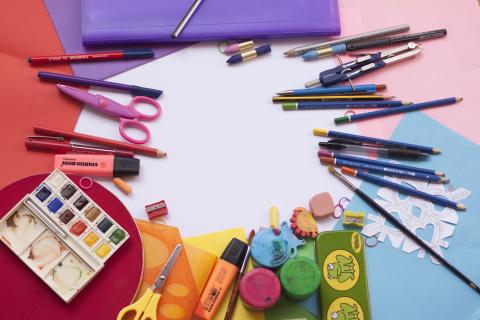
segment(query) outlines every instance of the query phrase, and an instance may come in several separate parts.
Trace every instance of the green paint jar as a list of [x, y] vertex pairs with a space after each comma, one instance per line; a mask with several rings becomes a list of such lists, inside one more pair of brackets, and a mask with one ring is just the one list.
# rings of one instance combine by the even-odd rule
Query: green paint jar
[[279, 277], [285, 296], [295, 300], [303, 300], [307, 298], [316, 291], [320, 283], [320, 271], [315, 262], [305, 257], [296, 257], [288, 260], [281, 268], [279, 272]]

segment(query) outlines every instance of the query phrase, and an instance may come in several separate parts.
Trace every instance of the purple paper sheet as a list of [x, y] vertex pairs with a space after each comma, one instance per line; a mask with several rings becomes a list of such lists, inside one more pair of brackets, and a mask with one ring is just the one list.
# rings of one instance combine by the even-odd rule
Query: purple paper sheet
[[[111, 46], [103, 48], [89, 49], [85, 48], [82, 43], [81, 20], [81, 0], [43, 0], [51, 18], [63, 47], [66, 53], [82, 53], [104, 51], [111, 51], [122, 47], [117, 47]], [[151, 59], [142, 59], [138, 60], [116, 61], [79, 63], [72, 63], [71, 66], [75, 75], [97, 79], [104, 79], [151, 61]], [[190, 44], [180, 44], [144, 45], [140, 47], [149, 47], [153, 49], [155, 53], [155, 58], [160, 58], [174, 52], [182, 49]], [[57, 52], [46, 52], [45, 55], [52, 54], [60, 54]], [[45, 70], [49, 69], [46, 66]]]

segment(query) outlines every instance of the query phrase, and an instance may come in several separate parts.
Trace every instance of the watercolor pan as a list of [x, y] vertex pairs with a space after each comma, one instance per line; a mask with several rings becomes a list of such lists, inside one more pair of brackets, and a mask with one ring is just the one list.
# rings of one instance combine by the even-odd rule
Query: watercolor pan
[[60, 193], [64, 199], [68, 200], [76, 193], [77, 189], [71, 184], [66, 184], [62, 189]]
[[30, 194], [28, 194], [7, 213], [0, 221], [0, 241], [12, 250], [17, 256], [61, 298], [68, 303], [103, 269], [105, 263], [129, 238], [128, 233], [120, 226], [99, 206], [93, 201], [62, 172], [55, 170]]

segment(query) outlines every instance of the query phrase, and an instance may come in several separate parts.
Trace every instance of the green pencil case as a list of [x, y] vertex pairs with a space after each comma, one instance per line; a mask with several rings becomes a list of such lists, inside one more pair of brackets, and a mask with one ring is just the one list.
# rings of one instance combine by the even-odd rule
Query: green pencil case
[[319, 291], [320, 319], [325, 320], [370, 320], [371, 318], [365, 257], [364, 243], [362, 237], [358, 232], [352, 231], [332, 231], [320, 233], [316, 240], [316, 260], [322, 275]]

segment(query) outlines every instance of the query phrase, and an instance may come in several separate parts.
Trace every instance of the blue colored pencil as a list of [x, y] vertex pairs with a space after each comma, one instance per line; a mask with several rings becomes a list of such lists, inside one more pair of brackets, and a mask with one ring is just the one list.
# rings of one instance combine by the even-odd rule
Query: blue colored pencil
[[285, 96], [308, 95], [323, 95], [347, 93], [374, 93], [378, 91], [386, 88], [385, 84], [376, 85], [374, 84], [367, 84], [363, 85], [355, 85], [355, 91], [352, 86], [342, 86], [313, 88], [287, 90], [277, 93], [278, 95]]
[[357, 162], [366, 163], [379, 166], [404, 170], [440, 176], [444, 176], [444, 173], [439, 171], [428, 169], [410, 166], [399, 164], [381, 161], [368, 159], [368, 158], [357, 157], [328, 151], [324, 150], [318, 150], [318, 157], [328, 157]]
[[401, 193], [424, 199], [437, 204], [444, 206], [449, 207], [460, 210], [466, 210], [466, 208], [463, 204], [452, 201], [442, 197], [433, 195], [416, 189], [392, 182], [376, 176], [360, 171], [347, 167], [342, 167], [342, 173], [348, 174], [350, 175], [359, 177], [365, 180], [378, 185], [390, 188], [396, 190]]
[[404, 148], [412, 150], [417, 150], [425, 153], [432, 154], [440, 153], [441, 151], [437, 148], [419, 145], [377, 138], [347, 133], [324, 129], [316, 128], [312, 130], [315, 136], [323, 136], [348, 140], [363, 142], [378, 145]]
[[339, 117], [334, 119], [335, 124], [339, 124], [346, 123], [367, 119], [385, 116], [401, 113], [405, 113], [409, 112], [416, 111], [427, 108], [436, 107], [453, 104], [462, 100], [462, 97], [451, 97], [449, 98], [442, 99], [414, 104], [413, 104], [404, 108], [394, 108], [368, 112], [360, 114], [350, 115]]
[[299, 110], [309, 110], [332, 109], [345, 109], [368, 108], [380, 108], [399, 107], [404, 106], [410, 104], [409, 102], [401, 101], [383, 100], [385, 101], [333, 101], [325, 102], [327, 101], [289, 102], [283, 103], [282, 106], [284, 111]]
[[397, 176], [401, 176], [410, 178], [414, 179], [418, 179], [436, 182], [445, 183], [450, 181], [446, 178], [435, 175], [400, 169], [392, 168], [376, 165], [354, 161], [350, 161], [341, 159], [326, 157], [320, 157], [322, 164], [332, 165], [343, 166], [366, 170], [383, 174]]

